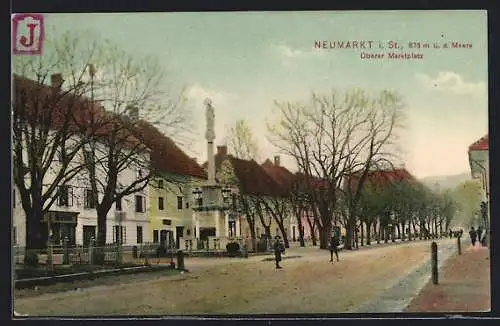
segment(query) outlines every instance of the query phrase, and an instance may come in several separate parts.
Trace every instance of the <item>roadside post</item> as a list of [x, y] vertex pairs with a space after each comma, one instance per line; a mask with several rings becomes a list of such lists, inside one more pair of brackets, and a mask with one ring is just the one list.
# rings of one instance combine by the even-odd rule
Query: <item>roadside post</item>
[[438, 257], [437, 246], [436, 242], [432, 242], [431, 247], [431, 259], [432, 277], [432, 281], [434, 285], [437, 285], [438, 283]]
[[178, 250], [180, 251], [177, 251], [177, 269], [182, 271], [185, 270], [184, 261], [184, 254], [182, 250]]
[[457, 240], [458, 254], [461, 255], [461, 237], [462, 236], [458, 235]]

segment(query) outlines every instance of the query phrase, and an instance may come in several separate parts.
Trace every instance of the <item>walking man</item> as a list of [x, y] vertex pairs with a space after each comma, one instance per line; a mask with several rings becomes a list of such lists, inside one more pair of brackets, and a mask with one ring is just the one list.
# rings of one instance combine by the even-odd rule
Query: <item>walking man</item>
[[453, 233], [451, 229], [449, 231], [449, 238], [452, 239], [453, 235]]
[[276, 265], [276, 269], [280, 269], [282, 268], [279, 264], [280, 261], [282, 260], [281, 255], [281, 254], [285, 252], [285, 250], [284, 246], [281, 242], [280, 237], [278, 234], [275, 238], [274, 248], [275, 260]]
[[330, 240], [329, 247], [331, 257], [330, 262], [333, 262], [333, 254], [335, 254], [337, 263], [339, 260], [338, 251], [338, 247], [340, 244], [339, 238], [338, 237], [337, 232], [334, 232]]
[[472, 245], [473, 246], [475, 246], [476, 241], [477, 237], [477, 234], [474, 228], [475, 227], [471, 227], [471, 231], [470, 229], [469, 233]]

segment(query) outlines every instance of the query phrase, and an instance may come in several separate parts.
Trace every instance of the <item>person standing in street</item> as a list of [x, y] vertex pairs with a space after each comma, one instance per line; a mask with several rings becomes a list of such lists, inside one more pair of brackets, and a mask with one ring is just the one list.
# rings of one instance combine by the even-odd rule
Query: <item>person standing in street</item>
[[278, 234], [275, 238], [274, 248], [275, 260], [276, 265], [276, 269], [280, 269], [282, 268], [279, 264], [279, 263], [282, 259], [281, 255], [285, 252], [285, 250], [284, 246], [281, 242], [280, 237]]
[[476, 234], [477, 232], [477, 241], [479, 245], [481, 242], [483, 231], [480, 226], [477, 229]]
[[340, 242], [336, 232], [334, 232], [330, 240], [329, 246], [330, 254], [331, 257], [330, 262], [333, 262], [333, 254], [335, 254], [337, 263], [339, 260], [338, 251], [338, 247], [340, 244]]
[[475, 246], [476, 241], [477, 237], [477, 234], [475, 229], [473, 228], [475, 227], [471, 227], [471, 231], [470, 229], [469, 234], [471, 240], [472, 246]]
[[452, 239], [453, 235], [453, 233], [451, 229], [449, 231], [449, 238]]

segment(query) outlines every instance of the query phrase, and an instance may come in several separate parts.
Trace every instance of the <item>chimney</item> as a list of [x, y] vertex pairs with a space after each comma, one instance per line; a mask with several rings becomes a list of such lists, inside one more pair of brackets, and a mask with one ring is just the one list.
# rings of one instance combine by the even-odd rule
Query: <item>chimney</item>
[[280, 157], [281, 156], [277, 155], [275, 156], [274, 157], [274, 165], [276, 166], [280, 166]]
[[51, 86], [55, 88], [60, 89], [63, 83], [62, 73], [61, 75], [61, 73], [51, 74]]
[[217, 146], [217, 155], [220, 156], [226, 156], [227, 154], [227, 146], [225, 145], [221, 146]]

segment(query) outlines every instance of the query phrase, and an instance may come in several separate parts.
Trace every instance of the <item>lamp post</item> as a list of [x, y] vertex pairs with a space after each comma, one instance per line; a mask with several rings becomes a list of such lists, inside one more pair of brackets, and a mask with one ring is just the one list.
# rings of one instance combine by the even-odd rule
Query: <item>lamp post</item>
[[[199, 188], [195, 188], [192, 192], [196, 205], [197, 206], [201, 209], [203, 196], [203, 191]], [[193, 226], [194, 230], [194, 238], [196, 238], [196, 239], [200, 237], [198, 227], [197, 228], [198, 222], [198, 217], [197, 215], [194, 222], [196, 224]]]
[[[223, 187], [221, 191], [223, 200], [223, 206], [222, 204], [223, 210], [224, 217], [231, 212], [231, 207], [229, 204], [229, 199], [231, 195], [231, 189], [227, 187]], [[230, 236], [233, 236], [233, 231], [232, 222], [230, 228], [229, 223], [229, 219], [225, 219], [225, 224], [224, 231], [227, 227], [229, 232], [228, 232]]]

